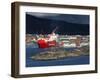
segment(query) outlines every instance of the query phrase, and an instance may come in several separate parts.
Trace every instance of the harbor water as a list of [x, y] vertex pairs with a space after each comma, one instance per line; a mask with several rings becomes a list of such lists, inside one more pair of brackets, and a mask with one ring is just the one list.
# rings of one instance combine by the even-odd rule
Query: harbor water
[[[39, 60], [35, 60], [31, 58], [33, 55], [38, 54], [43, 51], [47, 49], [42, 49], [37, 47], [37, 45], [34, 46], [36, 47], [29, 45], [31, 46], [26, 46], [26, 67], [36, 67], [49, 66], [54, 66], [67, 65], [80, 65], [84, 64], [82, 65], [89, 64], [89, 55], [85, 55], [72, 57], [68, 57], [63, 59], [51, 60], [45, 60], [47, 61]], [[72, 50], [74, 48], [65, 48], [68, 50]]]

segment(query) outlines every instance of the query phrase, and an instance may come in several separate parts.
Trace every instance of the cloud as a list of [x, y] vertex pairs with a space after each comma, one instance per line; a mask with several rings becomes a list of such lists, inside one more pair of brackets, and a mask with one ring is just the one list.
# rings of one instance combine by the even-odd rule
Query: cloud
[[51, 15], [51, 17], [55, 16], [59, 16], [59, 14], [51, 13], [53, 14], [49, 13], [41, 13], [33, 12], [35, 13], [31, 12], [27, 12], [28, 15], [30, 15], [38, 17], [50, 17]]

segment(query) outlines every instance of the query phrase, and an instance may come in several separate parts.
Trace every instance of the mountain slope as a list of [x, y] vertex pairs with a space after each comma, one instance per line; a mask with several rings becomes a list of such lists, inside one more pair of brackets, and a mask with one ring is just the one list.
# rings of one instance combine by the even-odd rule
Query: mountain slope
[[53, 30], [54, 29], [57, 27], [59, 28], [57, 29], [56, 33], [61, 34], [66, 34], [77, 35], [75, 34], [80, 35], [89, 35], [89, 25], [87, 24], [81, 24], [69, 23], [65, 21], [57, 20], [48, 19], [42, 18], [38, 18], [34, 16], [28, 15], [26, 15], [26, 33], [38, 34], [42, 34], [40, 33], [45, 34], [50, 34]]

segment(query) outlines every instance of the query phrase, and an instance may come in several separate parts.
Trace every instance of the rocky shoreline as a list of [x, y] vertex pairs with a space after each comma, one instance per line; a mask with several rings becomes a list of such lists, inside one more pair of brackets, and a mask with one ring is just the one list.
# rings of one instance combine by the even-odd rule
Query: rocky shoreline
[[53, 47], [48, 50], [47, 50], [43, 52], [37, 53], [39, 54], [33, 55], [31, 57], [31, 59], [38, 60], [55, 60], [69, 57], [72, 57], [84, 55], [89, 55], [89, 46], [82, 46], [84, 47], [76, 48], [71, 50], [67, 50], [61, 47]]

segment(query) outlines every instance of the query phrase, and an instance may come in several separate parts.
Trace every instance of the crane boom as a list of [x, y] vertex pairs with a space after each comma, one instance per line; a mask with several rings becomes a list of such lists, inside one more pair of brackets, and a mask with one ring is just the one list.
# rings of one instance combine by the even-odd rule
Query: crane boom
[[51, 32], [53, 33], [59, 28], [57, 27]]

